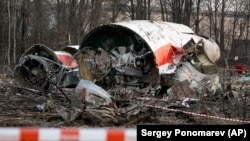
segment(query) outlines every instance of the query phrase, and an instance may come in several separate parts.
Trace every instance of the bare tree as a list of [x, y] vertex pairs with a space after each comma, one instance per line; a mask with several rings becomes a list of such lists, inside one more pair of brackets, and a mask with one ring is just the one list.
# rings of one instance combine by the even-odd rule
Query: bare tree
[[144, 19], [143, 16], [144, 18], [143, 13], [143, 5], [142, 0], [137, 0], [136, 7], [136, 17], [137, 21], [139, 19]]
[[5, 60], [4, 61], [5, 56], [3, 53], [5, 49], [6, 49], [8, 48], [4, 46], [4, 45], [6, 41], [5, 37], [6, 33], [5, 31], [4, 33], [4, 29], [7, 29], [3, 26], [5, 26], [6, 18], [5, 12], [6, 6], [5, 2], [7, 1], [0, 1], [0, 8], [1, 6], [0, 11], [0, 15], [1, 19], [0, 26], [0, 37], [1, 35], [0, 42], [0, 55], [3, 56], [4, 56], [4, 57], [0, 58], [2, 65], [3, 63]]
[[[164, 7], [165, 3], [164, 4], [165, 1], [164, 0], [160, 0], [160, 2], [161, 14], [162, 20], [165, 21], [166, 17], [165, 19], [165, 14], [164, 9], [165, 11]], [[167, 15], [166, 14], [166, 16], [167, 16]]]
[[54, 32], [55, 32], [55, 37], [54, 37], [56, 41], [56, 46], [61, 46], [67, 44], [68, 44], [68, 37], [67, 39], [68, 31], [68, 23], [70, 19], [67, 17], [69, 17], [68, 10], [69, 12], [67, 5], [67, 0], [57, 0], [57, 1], [54, 8], [55, 10], [55, 20], [56, 24]]
[[170, 7], [170, 6], [171, 5], [167, 4], [167, 0], [160, 0], [159, 3], [161, 11], [161, 19], [164, 21], [169, 21], [169, 18], [168, 18], [170, 14], [169, 12], [170, 10], [169, 11]]
[[28, 27], [29, 16], [29, 12], [30, 2], [29, 0], [23, 0], [22, 2], [21, 9], [20, 13], [21, 13], [20, 21], [19, 26], [20, 24], [20, 34], [19, 32], [20, 38], [20, 46], [18, 48], [19, 51], [17, 52], [17, 56], [20, 56], [23, 52], [24, 54], [26, 44], [28, 44], [24, 41], [27, 41], [24, 39], [26, 39]]
[[249, 50], [247, 48], [249, 42], [247, 42], [248, 38], [249, 24], [249, 16], [250, 18], [249, 11], [249, 1], [243, 0], [235, 2], [235, 4], [234, 11], [232, 17], [233, 15], [233, 21], [231, 27], [231, 35], [232, 43], [231, 47], [232, 47], [230, 54], [230, 56], [236, 56], [234, 55], [241, 56], [241, 58], [246, 57], [247, 54]]
[[172, 22], [179, 23], [181, 23], [189, 26], [190, 24], [190, 20], [192, 12], [193, 0], [167, 0], [166, 3], [171, 8], [172, 16]]
[[113, 0], [112, 5], [113, 5], [112, 8], [113, 6], [112, 13], [112, 20], [110, 21], [115, 22], [116, 17], [117, 17], [119, 12], [118, 11], [118, 0]]
[[77, 28], [78, 34], [77, 32], [78, 36], [77, 38], [78, 40], [77, 44], [79, 44], [80, 43], [82, 38], [84, 37], [85, 33], [86, 32], [87, 32], [88, 25], [90, 24], [90, 13], [88, 12], [89, 10], [88, 8], [90, 4], [90, 1], [88, 0], [81, 0], [79, 6], [78, 21], [77, 20], [78, 24], [78, 30]]
[[184, 5], [183, 17], [181, 18], [183, 18], [183, 22], [182, 23], [188, 26], [190, 26], [190, 20], [192, 12], [193, 0], [185, 0]]
[[16, 11], [17, 7], [17, 0], [14, 0], [14, 2], [13, 6], [14, 4], [13, 8], [14, 6], [13, 11], [13, 63], [16, 64], [16, 23], [17, 13], [16, 15], [17, 9]]
[[210, 25], [209, 23], [210, 27], [209, 25], [209, 36], [214, 38], [217, 43], [218, 43], [219, 39], [218, 38], [218, 32], [219, 34], [218, 27], [218, 23], [217, 21], [218, 15], [219, 1], [217, 0], [211, 1], [213, 0], [208, 0], [206, 5], [207, 7], [207, 13], [209, 14], [207, 14], [209, 21]]
[[7, 5], [8, 9], [8, 24], [9, 22], [8, 31], [8, 45], [7, 58], [8, 66], [12, 65], [11, 64], [11, 1], [7, 1], [8, 7]]
[[147, 19], [150, 20], [151, 18], [151, 0], [148, 0], [147, 3]]
[[195, 32], [198, 33], [199, 33], [200, 17], [200, 6], [201, 0], [197, 0], [196, 5], [196, 13], [195, 26]]
[[233, 41], [236, 37], [237, 30], [237, 26], [239, 21], [239, 14], [238, 16], [239, 12], [238, 14], [239, 8], [238, 9], [238, 4], [237, 2], [235, 6], [234, 9], [235, 7], [233, 14], [233, 24], [231, 26], [231, 38], [232, 44], [231, 49], [230, 56], [234, 56], [236, 51], [236, 49], [237, 41]]
[[212, 21], [213, 23], [213, 28], [214, 32], [215, 40], [218, 44], [219, 40], [219, 34], [218, 25], [219, 27], [218, 22], [218, 14], [219, 4], [219, 0], [215, 0], [214, 3], [214, 16], [211, 17], [214, 17]]
[[131, 19], [134, 20], [135, 18], [135, 13], [134, 10], [135, 12], [134, 7], [134, 0], [130, 0], [131, 6]]
[[94, 0], [94, 1], [92, 0], [91, 3], [91, 16], [90, 25], [90, 29], [92, 29], [98, 26], [99, 24], [99, 22], [102, 10], [102, 4], [103, 0]]
[[77, 12], [76, 14], [77, 4], [77, 0], [70, 0], [69, 3], [69, 10], [68, 23], [67, 21], [68, 29], [67, 27], [68, 31], [67, 29], [68, 43], [66, 44], [72, 44], [72, 42], [77, 42], [75, 41], [71, 41], [78, 38], [75, 38], [76, 34], [77, 36], [77, 18], [76, 20], [77, 14], [76, 16]]
[[225, 52], [225, 48], [224, 39], [225, 35], [223, 34], [225, 34], [224, 30], [225, 22], [225, 0], [222, 0], [221, 12], [220, 21], [221, 19], [220, 24], [220, 40], [219, 45], [223, 52], [224, 50]]

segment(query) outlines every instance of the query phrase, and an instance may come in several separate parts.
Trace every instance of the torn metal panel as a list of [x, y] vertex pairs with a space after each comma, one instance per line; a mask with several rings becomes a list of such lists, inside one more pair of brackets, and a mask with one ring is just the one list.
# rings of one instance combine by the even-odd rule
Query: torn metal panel
[[175, 100], [182, 100], [186, 98], [198, 98], [198, 97], [194, 90], [190, 88], [190, 82], [187, 80], [183, 80], [185, 81], [181, 81], [181, 82], [174, 85], [169, 89], [168, 90], [168, 99]]
[[191, 63], [199, 72], [207, 74], [213, 74], [218, 73], [216, 64], [212, 61], [209, 58], [206, 54], [205, 48], [206, 50], [206, 44], [205, 46], [204, 40], [200, 40], [197, 44], [191, 45], [186, 49], [187, 53], [188, 54], [183, 57], [183, 61], [186, 61], [191, 62]]
[[[222, 91], [222, 87], [220, 83], [220, 79], [218, 74], [216, 73], [212, 75], [206, 74], [200, 72], [191, 65], [191, 63], [187, 62], [183, 63], [178, 68], [173, 78], [174, 78], [175, 83], [178, 83], [172, 87], [168, 89], [168, 95], [174, 95], [174, 96], [180, 92], [185, 92], [180, 99], [187, 98], [187, 97], [196, 98], [201, 96], [200, 94], [202, 94], [202, 96], [211, 95], [214, 95], [216, 92], [221, 91]], [[185, 95], [191, 90], [175, 89], [176, 85], [181, 85], [182, 87], [183, 88], [188, 85], [189, 89], [191, 88], [192, 90], [191, 95]], [[184, 82], [188, 82], [188, 84], [182, 85]]]
[[54, 51], [54, 52], [60, 61], [60, 62], [63, 66], [68, 67], [73, 69], [78, 67], [77, 61], [75, 59], [71, 54], [65, 51]]
[[[67, 70], [63, 72], [64, 74], [61, 79], [57, 85], [64, 88], [75, 88], [77, 84], [78, 84], [80, 79], [79, 70], [77, 67], [76, 69], [68, 70]], [[59, 75], [61, 74], [56, 74]]]
[[34, 55], [46, 58], [52, 60], [50, 61], [54, 61], [56, 63], [60, 63], [60, 62], [56, 55], [55, 55], [53, 50], [52, 50], [48, 47], [44, 45], [40, 44], [35, 44], [33, 45], [24, 52], [20, 58], [20, 60], [24, 59], [22, 58], [29, 55]]
[[[80, 69], [79, 73], [82, 79], [89, 80], [89, 81], [93, 81], [92, 75], [94, 75], [89, 71], [95, 70], [95, 65], [93, 59], [94, 58], [85, 57], [88, 55], [84, 54], [79, 54], [77, 58], [78, 58], [78, 63], [82, 65], [79, 65], [79, 71]], [[88, 58], [90, 59], [85, 59]], [[89, 56], [91, 56], [90, 54]], [[87, 61], [88, 60], [90, 61]]]
[[87, 119], [92, 120], [96, 120], [104, 122], [117, 122], [117, 119], [116, 119], [119, 114], [118, 110], [109, 93], [97, 85], [90, 81], [81, 79], [76, 87], [72, 96], [71, 97], [71, 101], [70, 108], [68, 109], [61, 109], [58, 113], [65, 119], [63, 120], [69, 121], [73, 120], [80, 116]]

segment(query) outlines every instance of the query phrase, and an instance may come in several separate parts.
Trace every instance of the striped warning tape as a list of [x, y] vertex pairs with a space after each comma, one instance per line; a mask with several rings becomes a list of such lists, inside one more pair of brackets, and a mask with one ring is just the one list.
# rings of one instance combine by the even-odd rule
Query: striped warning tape
[[[218, 70], [223, 71], [238, 71], [238, 69], [236, 69], [230, 68], [232, 69], [228, 68], [217, 68]], [[249, 71], [247, 69], [244, 71]]]
[[208, 118], [217, 119], [228, 121], [243, 123], [250, 123], [250, 121], [246, 121], [242, 120], [229, 118], [214, 116], [210, 115], [202, 114], [191, 112], [181, 110], [169, 108], [157, 106], [151, 105], [145, 105], [145, 106], [153, 108], [165, 110], [175, 112], [180, 112], [191, 115], [202, 117]]
[[115, 128], [34, 128], [24, 127], [20, 128], [14, 127], [6, 127], [8, 128], [1, 127], [0, 130], [0, 141], [136, 141], [136, 129], [132, 129], [126, 128], [127, 129]]

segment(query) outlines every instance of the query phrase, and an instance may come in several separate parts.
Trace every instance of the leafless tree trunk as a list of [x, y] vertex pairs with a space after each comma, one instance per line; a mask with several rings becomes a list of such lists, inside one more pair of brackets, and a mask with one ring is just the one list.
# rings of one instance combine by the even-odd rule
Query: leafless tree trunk
[[25, 45], [26, 45], [25, 39], [27, 34], [28, 23], [29, 15], [29, 9], [28, 11], [29, 5], [29, 0], [23, 0], [20, 13], [21, 13], [21, 23], [20, 21], [21, 28], [20, 33], [21, 31], [20, 35], [21, 35], [20, 39], [21, 37], [20, 46], [17, 48], [20, 50], [20, 54], [18, 51], [18, 55], [24, 53], [25, 49]]
[[103, 0], [94, 0], [94, 1], [92, 0], [91, 3], [91, 17], [90, 26], [90, 30], [93, 29], [99, 25], [99, 22], [102, 10], [102, 4]]
[[89, 17], [90, 17], [89, 14], [88, 10], [89, 4], [89, 0], [81, 0], [79, 6], [78, 21], [77, 20], [78, 24], [78, 43], [77, 41], [78, 45], [81, 41], [90, 22]]
[[151, 0], [148, 0], [147, 9], [147, 19], [150, 20], [151, 18]]
[[171, 8], [172, 14], [172, 21], [176, 23], [182, 23], [182, 10], [184, 2], [183, 0], [169, 0], [169, 2], [168, 2]]
[[219, 0], [215, 0], [214, 7], [214, 18], [213, 23], [214, 21], [213, 26], [214, 33], [215, 39], [215, 40], [218, 44], [219, 39], [219, 35], [218, 24], [218, 19], [217, 21], [218, 17], [218, 12], [219, 4]]
[[225, 33], [224, 29], [225, 23], [225, 0], [222, 0], [221, 16], [220, 19], [221, 17], [220, 28], [220, 43], [219, 41], [220, 44], [219, 45], [223, 52], [224, 50], [225, 52], [225, 46], [224, 41]]
[[[247, 31], [248, 31], [250, 22], [250, 3], [248, 0], [248, 3], [246, 5], [246, 9], [247, 13], [246, 18], [246, 27]], [[250, 32], [246, 32], [246, 40], [249, 40], [249, 33]], [[247, 60], [247, 65], [248, 67], [250, 62], [250, 58], [248, 55]], [[250, 52], [248, 49], [247, 54], [250, 54]], [[248, 46], [247, 44], [246, 46]]]
[[134, 20], [135, 18], [135, 13], [134, 10], [135, 12], [134, 7], [134, 0], [130, 0], [131, 6], [131, 19]]
[[8, 9], [8, 24], [9, 22], [8, 31], [8, 45], [7, 58], [8, 66], [12, 65], [11, 64], [11, 24], [12, 26], [11, 21], [11, 1], [6, 0], [8, 1], [7, 2], [8, 6], [7, 5]]
[[164, 5], [163, 3], [164, 7], [164, 11], [166, 12], [164, 12], [166, 16], [165, 15], [165, 20], [168, 21], [169, 21], [169, 15], [168, 8], [166, 2], [166, 0], [164, 0]]
[[242, 37], [242, 32], [241, 30], [242, 24], [240, 20], [240, 11], [243, 9], [244, 3], [240, 2], [237, 2], [234, 8], [233, 17], [232, 27], [231, 34], [232, 43], [231, 48], [232, 48], [230, 54], [231, 57], [235, 56], [236, 54], [237, 56], [237, 48], [239, 41]]
[[168, 18], [170, 13], [167, 11], [171, 11], [169, 9], [171, 8], [167, 8], [171, 6], [171, 3], [167, 0], [160, 0], [159, 3], [159, 4], [161, 11], [161, 19], [164, 21], [169, 21], [169, 19]]
[[68, 25], [68, 29], [67, 27], [68, 31], [67, 29], [68, 43], [66, 44], [73, 44], [71, 43], [76, 41], [73, 39], [78, 39], [74, 37], [76, 36], [74, 35], [77, 35], [77, 26], [76, 17], [77, 1], [75, 0], [70, 0], [69, 6], [69, 10], [68, 23], [67, 21]]
[[165, 21], [165, 15], [164, 12], [165, 14], [164, 9], [164, 0], [160, 0], [160, 2], [161, 14], [162, 20]]
[[118, 6], [117, 8], [118, 4], [118, 1], [117, 0], [113, 0], [112, 5], [113, 5], [112, 8], [113, 6], [112, 11], [112, 20], [110, 21], [115, 22], [115, 20], [119, 12], [117, 12]]
[[34, 43], [42, 43], [44, 42], [43, 39], [44, 41], [43, 36], [45, 35], [41, 34], [46, 32], [44, 28], [43, 30], [44, 22], [44, 21], [43, 17], [45, 16], [43, 11], [42, 0], [37, 0], [33, 2], [36, 2], [34, 3], [36, 11], [35, 9], [34, 13], [35, 17], [34, 17], [33, 21], [34, 19], [34, 27], [33, 27], [34, 29], [32, 34], [33, 34], [34, 39]]
[[142, 0], [137, 0], [136, 11], [136, 19], [139, 20], [139, 19], [143, 19], [143, 15], [142, 10], [143, 9], [142, 6], [143, 8], [142, 3], [143, 5]]
[[188, 26], [190, 26], [190, 20], [192, 12], [193, 0], [185, 0], [184, 5], [183, 18], [183, 22], [182, 23]]
[[195, 26], [195, 32], [198, 33], [199, 33], [199, 29], [200, 17], [199, 19], [200, 15], [200, 6], [201, 0], [197, 0], [196, 13]]
[[192, 12], [193, 0], [168, 0], [168, 4], [171, 8], [172, 14], [172, 22], [179, 23], [181, 23], [189, 26], [190, 24], [190, 20]]
[[69, 14], [66, 14], [69, 12], [67, 12], [68, 10], [66, 2], [68, 0], [57, 0], [55, 7], [56, 11], [55, 10], [56, 28], [55, 30], [56, 34], [55, 33], [56, 37], [55, 38], [57, 45], [64, 45], [68, 43], [68, 37], [67, 39], [68, 31], [68, 26], [67, 26], [69, 21], [68, 20]]
[[[208, 16], [209, 24], [209, 36], [213, 38], [217, 41], [218, 41], [218, 40], [217, 36], [218, 37], [215, 32], [217, 32], [216, 29], [217, 29], [216, 26], [217, 20], [214, 20], [217, 18], [214, 13], [216, 13], [216, 10], [212, 9], [215, 8], [216, 7], [215, 3], [212, 2], [214, 1], [208, 0], [207, 3], [207, 11], [208, 15], [206, 16]], [[214, 3], [214, 7], [213, 6]], [[213, 35], [215, 36], [212, 36]]]
[[143, 0], [143, 1], [142, 11], [143, 19], [147, 19], [147, 10], [148, 12], [147, 5], [147, 0]]
[[16, 15], [17, 9], [16, 11], [17, 7], [17, 0], [14, 0], [13, 6], [14, 4], [13, 9], [13, 63], [16, 64], [16, 58], [17, 60], [16, 55], [16, 23], [17, 13]]

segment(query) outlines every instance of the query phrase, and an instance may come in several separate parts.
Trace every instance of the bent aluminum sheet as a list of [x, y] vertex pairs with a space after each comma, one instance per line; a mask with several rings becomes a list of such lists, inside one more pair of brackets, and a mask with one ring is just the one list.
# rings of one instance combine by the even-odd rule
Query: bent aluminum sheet
[[[175, 58], [178, 55], [182, 56], [180, 55], [185, 52], [183, 50], [183, 46], [187, 44], [191, 39], [196, 43], [202, 39], [204, 41], [205, 47], [204, 46], [205, 53], [210, 60], [214, 63], [219, 59], [220, 55], [220, 51], [218, 46], [212, 39], [202, 36], [196, 35], [190, 27], [181, 24], [159, 21], [138, 20], [119, 22], [100, 26], [95, 29], [88, 34], [79, 48], [83, 48], [86, 44], [90, 43], [92, 39], [97, 38], [100, 31], [105, 31], [105, 29], [112, 28], [116, 29], [120, 33], [130, 32], [131, 36], [135, 35], [137, 39], [147, 45], [154, 54], [156, 63], [159, 70], [159, 74], [164, 74], [173, 73], [177, 67], [173, 67], [174, 61], [175, 59], [180, 60], [181, 57]], [[178, 54], [179, 50], [181, 52]], [[109, 41], [112, 42], [114, 41]]]

